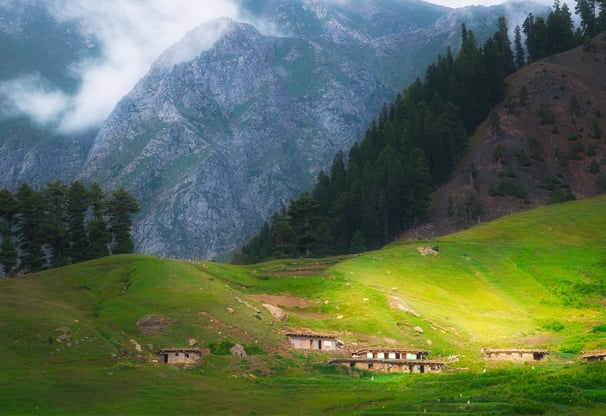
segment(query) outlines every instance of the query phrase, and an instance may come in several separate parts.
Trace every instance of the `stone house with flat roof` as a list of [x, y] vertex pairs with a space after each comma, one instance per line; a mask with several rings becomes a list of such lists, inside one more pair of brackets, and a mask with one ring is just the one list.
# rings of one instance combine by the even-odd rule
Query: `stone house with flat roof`
[[388, 373], [425, 373], [442, 372], [446, 364], [442, 361], [426, 359], [430, 353], [428, 350], [412, 349], [374, 348], [364, 349], [352, 352], [351, 357], [332, 360], [330, 363], [346, 365], [353, 369], [367, 370]]
[[550, 352], [546, 350], [530, 349], [486, 349], [482, 348], [481, 350], [484, 354], [486, 359], [498, 361], [545, 361]]
[[189, 365], [196, 364], [200, 362], [202, 358], [202, 351], [198, 348], [167, 348], [163, 349], [158, 349], [158, 358], [159, 362], [167, 364], [182, 364]]
[[583, 354], [583, 359], [587, 361], [588, 362], [597, 362], [606, 361], [606, 350], [599, 350], [597, 351], [588, 351]]
[[286, 335], [292, 347], [298, 349], [313, 351], [318, 351], [331, 352], [337, 350], [337, 340], [335, 336], [331, 335], [308, 334], [296, 333], [287, 333]]

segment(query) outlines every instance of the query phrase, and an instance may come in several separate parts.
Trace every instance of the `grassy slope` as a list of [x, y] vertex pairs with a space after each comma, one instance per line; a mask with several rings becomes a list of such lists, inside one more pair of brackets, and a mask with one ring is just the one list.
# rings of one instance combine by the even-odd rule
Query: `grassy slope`
[[[606, 366], [577, 363], [581, 350], [606, 348], [606, 335], [591, 329], [606, 321], [604, 309], [606, 264], [606, 197], [552, 206], [503, 219], [430, 242], [398, 244], [360, 256], [330, 259], [320, 263], [314, 260], [289, 260], [244, 267], [212, 263], [191, 263], [140, 256], [117, 256], [25, 277], [0, 281], [0, 398], [4, 414], [183, 414], [386, 413], [417, 414], [427, 410], [441, 415], [464, 410], [471, 414], [601, 414], [606, 398]], [[435, 356], [460, 355], [448, 374], [415, 376], [348, 376], [347, 371], [325, 365], [326, 356], [288, 351], [283, 334], [286, 330], [307, 329], [335, 333], [350, 345], [391, 345], [429, 348]], [[185, 346], [190, 338], [198, 339], [203, 347], [228, 339], [263, 352], [244, 359], [207, 354], [204, 366], [187, 370], [171, 368], [149, 361], [158, 347]], [[492, 364], [478, 360], [480, 347], [537, 347], [551, 349], [551, 362], [540, 366]], [[287, 323], [276, 322], [250, 294], [287, 294], [308, 299], [314, 305], [306, 309], [291, 308]], [[135, 323], [146, 315], [158, 315], [173, 321], [173, 326], [153, 336], [143, 336]], [[421, 256], [417, 246], [439, 246], [438, 256]], [[398, 309], [397, 304], [407, 304], [418, 316]], [[62, 328], [69, 328], [69, 339], [60, 340]], [[135, 342], [141, 345], [142, 352], [136, 352]]]

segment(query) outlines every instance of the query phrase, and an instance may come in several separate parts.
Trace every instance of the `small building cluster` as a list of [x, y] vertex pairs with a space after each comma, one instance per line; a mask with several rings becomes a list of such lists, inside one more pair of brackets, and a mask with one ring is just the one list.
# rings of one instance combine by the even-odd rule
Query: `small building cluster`
[[351, 368], [376, 371], [386, 373], [421, 373], [440, 372], [444, 370], [445, 364], [443, 361], [432, 360], [426, 359], [431, 352], [426, 350], [410, 349], [374, 348], [370, 348], [352, 352], [351, 358], [335, 359], [331, 363], [347, 365]]
[[484, 353], [486, 359], [500, 361], [545, 361], [550, 351], [544, 350], [522, 349], [483, 349], [480, 350]]

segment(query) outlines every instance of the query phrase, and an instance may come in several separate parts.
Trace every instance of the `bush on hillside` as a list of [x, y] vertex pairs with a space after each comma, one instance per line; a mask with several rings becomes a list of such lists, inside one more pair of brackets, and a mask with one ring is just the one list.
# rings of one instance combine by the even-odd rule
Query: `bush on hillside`
[[606, 324], [600, 324], [596, 326], [592, 329], [593, 334], [594, 333], [606, 333]]

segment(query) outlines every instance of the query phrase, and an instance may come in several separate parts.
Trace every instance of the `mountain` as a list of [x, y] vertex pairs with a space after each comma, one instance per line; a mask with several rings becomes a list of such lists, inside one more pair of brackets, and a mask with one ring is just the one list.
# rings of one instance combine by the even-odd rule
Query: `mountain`
[[[13, 115], [5, 102], [0, 123], [0, 168], [8, 174], [0, 177], [0, 186], [14, 189], [22, 182], [38, 185], [57, 179], [68, 181], [78, 178], [97, 181], [109, 189], [125, 185], [142, 202], [142, 212], [135, 220], [134, 235], [138, 252], [179, 257], [224, 258], [254, 233], [268, 216], [302, 191], [309, 189], [319, 171], [327, 168], [337, 150], [347, 150], [361, 136], [383, 104], [418, 76], [448, 46], [458, 47], [462, 21], [481, 39], [493, 34], [498, 15], [544, 9], [533, 3], [512, 3], [502, 6], [449, 9], [417, 1], [335, 1], [247, 0], [241, 2], [243, 23], [223, 20], [212, 22], [190, 32], [183, 40], [165, 52], [133, 90], [125, 96], [99, 130], [68, 135], [57, 132], [56, 127]], [[43, 83], [47, 89], [73, 93], [80, 83], [69, 69], [71, 65], [104, 52], [82, 22], [54, 20], [43, 1], [2, 3], [5, 16], [0, 22], [6, 54], [22, 54], [5, 73], [8, 82], [25, 79]]]
[[0, 2], [0, 57], [0, 118], [0, 169], [3, 173], [0, 179], [0, 186], [13, 189], [24, 182], [40, 184], [57, 179], [70, 180], [79, 173], [94, 138], [94, 131], [75, 134], [60, 134], [40, 121], [33, 121], [15, 111], [13, 102], [8, 98], [13, 96], [24, 105], [38, 105], [43, 112], [49, 104], [27, 101], [27, 95], [32, 89], [42, 88], [47, 91], [58, 90], [73, 94], [81, 83], [74, 75], [71, 67], [74, 63], [98, 57], [101, 51], [96, 40], [80, 22], [59, 22], [49, 11], [47, 2], [39, 0]]
[[[137, 87], [121, 101], [101, 129], [86, 162], [83, 177], [102, 181], [110, 186], [126, 186], [142, 202], [143, 210], [135, 224], [134, 234], [137, 251], [159, 255], [195, 258], [223, 258], [242, 244], [274, 212], [303, 190], [309, 189], [317, 174], [328, 166], [337, 151], [349, 148], [362, 134], [383, 104], [390, 101], [401, 87], [412, 81], [431, 60], [451, 42], [458, 42], [458, 12], [444, 26], [439, 23], [449, 10], [420, 2], [297, 2], [276, 1], [246, 2], [252, 22], [263, 29], [271, 25], [271, 34], [264, 34], [252, 25], [222, 20], [196, 29], [163, 55]], [[192, 54], [191, 48], [209, 31], [221, 33], [217, 42]], [[481, 9], [483, 17], [494, 15], [493, 29], [500, 9]], [[433, 43], [429, 49], [422, 44], [429, 39]], [[477, 36], [490, 33], [486, 27]], [[470, 11], [465, 11], [462, 18], [469, 18]], [[175, 64], [174, 58], [187, 56]]]
[[[350, 257], [318, 259], [291, 259], [247, 266], [162, 259], [143, 255], [114, 256], [12, 279], [0, 279], [0, 369], [0, 397], [5, 415], [43, 414], [209, 414], [417, 414], [524, 415], [533, 414], [602, 415], [606, 388], [606, 365], [582, 362], [583, 350], [606, 349], [604, 293], [606, 230], [606, 196], [545, 207], [508, 217], [430, 241], [393, 244], [381, 250]], [[434, 359], [448, 362], [443, 374], [383, 374], [327, 364], [332, 359], [368, 347], [428, 349]], [[346, 348], [336, 354], [292, 351], [284, 334], [291, 332], [333, 334], [343, 341]], [[530, 348], [550, 351], [548, 361], [519, 364], [487, 361], [482, 357], [481, 348]], [[157, 362], [159, 348], [185, 348], [189, 346], [203, 350], [203, 364], [190, 368], [175, 368]], [[245, 357], [228, 355], [230, 346], [240, 343], [249, 354]]]
[[402, 238], [423, 238], [446, 233], [484, 221], [551, 203], [572, 199], [589, 198], [606, 192], [606, 121], [604, 117], [606, 113], [606, 34], [601, 34], [589, 44], [545, 59], [523, 68], [507, 79], [509, 94], [505, 101], [494, 110], [494, 114], [474, 134], [471, 148], [447, 183], [435, 193], [432, 211], [427, 221], [420, 228], [406, 233]]

